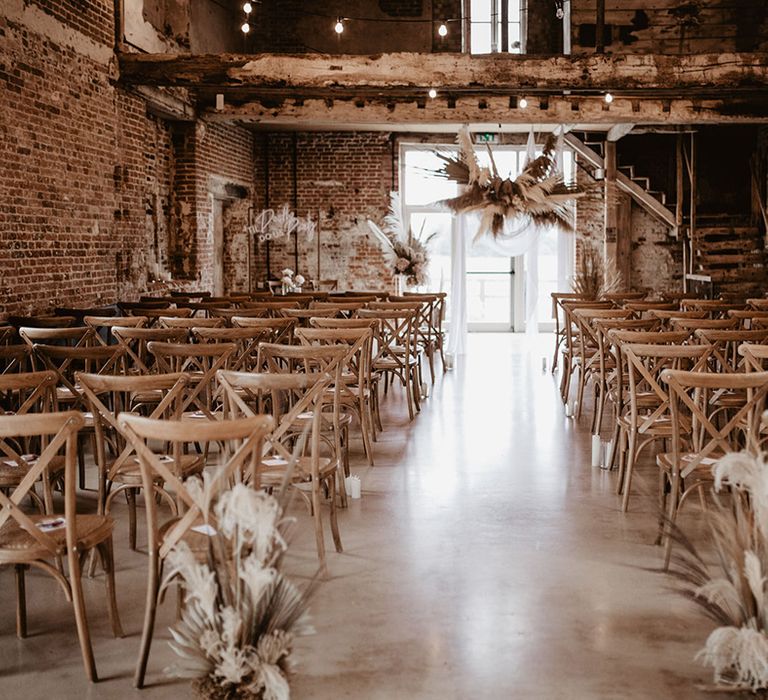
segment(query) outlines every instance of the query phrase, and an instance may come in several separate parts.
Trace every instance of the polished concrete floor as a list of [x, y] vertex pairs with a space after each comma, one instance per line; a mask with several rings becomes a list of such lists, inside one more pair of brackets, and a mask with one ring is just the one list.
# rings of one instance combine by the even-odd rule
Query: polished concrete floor
[[[339, 516], [345, 553], [329, 552], [329, 577], [320, 587], [311, 607], [317, 634], [298, 641], [292, 696], [300, 700], [423, 698], [708, 698], [695, 685], [710, 681], [710, 673], [692, 659], [711, 628], [689, 604], [670, 591], [673, 581], [659, 572], [661, 553], [655, 545], [654, 466], [649, 460], [641, 471], [650, 493], [636, 496], [630, 514], [619, 513], [614, 474], [589, 466], [590, 440], [587, 416], [578, 423], [565, 417], [554, 377], [542, 370], [542, 357], [550, 358], [551, 335], [530, 343], [523, 335], [470, 335], [469, 353], [435, 386], [420, 415], [410, 424], [398, 391], [385, 400], [385, 431], [376, 445], [376, 466], [367, 468], [359, 454], [352, 469], [362, 477], [363, 497]], [[127, 550], [123, 511], [117, 510], [118, 594], [126, 638], [114, 641], [109, 634], [101, 577], [85, 582], [100, 683], [91, 686], [83, 678], [71, 610], [52, 581], [36, 574], [30, 575], [30, 638], [20, 641], [14, 637], [12, 572], [0, 572], [0, 698], [175, 698], [189, 695], [186, 684], [165, 678], [162, 669], [174, 659], [166, 643], [176, 606], [169, 600], [162, 609], [144, 692], [130, 686], [143, 610], [145, 555]], [[308, 518], [297, 511], [302, 527], [292, 545], [286, 568], [300, 580], [311, 577], [317, 566]]]

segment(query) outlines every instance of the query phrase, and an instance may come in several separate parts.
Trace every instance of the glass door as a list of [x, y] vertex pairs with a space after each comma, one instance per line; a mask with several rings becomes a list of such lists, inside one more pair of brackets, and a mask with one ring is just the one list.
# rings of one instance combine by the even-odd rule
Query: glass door
[[515, 259], [510, 257], [488, 256], [476, 256], [470, 255], [467, 259], [467, 295], [468, 331], [512, 331], [514, 327], [514, 301]]

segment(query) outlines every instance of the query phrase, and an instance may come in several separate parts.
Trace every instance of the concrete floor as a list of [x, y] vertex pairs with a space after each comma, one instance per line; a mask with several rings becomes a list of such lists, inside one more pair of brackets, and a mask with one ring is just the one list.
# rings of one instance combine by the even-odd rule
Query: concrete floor
[[[364, 497], [339, 516], [345, 553], [329, 552], [329, 579], [321, 586], [311, 607], [317, 634], [297, 642], [292, 690], [296, 699], [485, 698], [709, 698], [694, 687], [710, 680], [710, 672], [692, 660], [712, 627], [686, 602], [670, 592], [671, 580], [658, 572], [661, 552], [655, 545], [655, 508], [652, 495], [637, 495], [629, 515], [619, 513], [614, 474], [589, 467], [589, 421], [565, 419], [555, 379], [542, 369], [542, 357], [552, 355], [550, 334], [531, 344], [522, 335], [471, 335], [469, 355], [439, 381], [417, 420], [409, 424], [399, 391], [385, 401], [385, 431], [376, 445], [376, 466], [368, 469], [359, 454], [352, 470], [362, 476]], [[0, 698], [175, 698], [189, 695], [187, 684], [165, 678], [161, 670], [173, 660], [166, 642], [176, 606], [169, 600], [162, 608], [144, 692], [133, 690], [131, 683], [143, 608], [146, 557], [127, 550], [124, 510], [117, 509], [118, 595], [126, 638], [114, 641], [109, 633], [101, 577], [85, 582], [100, 683], [91, 686], [84, 680], [71, 611], [53, 581], [38, 574], [29, 575], [30, 639], [15, 639], [12, 573], [0, 571], [4, 604], [0, 609]], [[309, 519], [297, 510], [302, 526], [292, 546], [286, 569], [300, 580], [313, 575], [316, 561]], [[649, 461], [639, 470], [651, 490], [655, 482], [655, 466]]]

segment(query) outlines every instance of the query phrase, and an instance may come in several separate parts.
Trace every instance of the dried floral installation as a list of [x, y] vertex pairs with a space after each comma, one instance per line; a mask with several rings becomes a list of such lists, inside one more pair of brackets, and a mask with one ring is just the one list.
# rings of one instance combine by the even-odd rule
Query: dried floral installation
[[597, 246], [584, 241], [580, 258], [572, 282], [572, 287], [574, 292], [581, 295], [586, 299], [598, 299], [607, 294], [619, 291], [622, 285], [622, 279], [613, 260], [608, 260], [605, 265], [601, 252]]
[[574, 230], [572, 208], [568, 205], [582, 193], [579, 188], [565, 183], [562, 173], [558, 172], [555, 158], [556, 136], [549, 134], [541, 155], [530, 161], [515, 179], [504, 178], [499, 174], [490, 145], [487, 145], [490, 159], [490, 169], [479, 165], [469, 128], [463, 127], [457, 135], [458, 153], [437, 151], [436, 155], [442, 162], [441, 169], [429, 173], [455, 182], [466, 187], [466, 191], [456, 197], [437, 202], [455, 213], [481, 212], [480, 224], [475, 239], [489, 233], [495, 237], [503, 235], [506, 219], [517, 219], [540, 226], [558, 226], [567, 231]]
[[671, 528], [671, 537], [683, 547], [673, 555], [670, 572], [680, 581], [681, 592], [700, 607], [709, 618], [719, 625], [709, 636], [704, 647], [697, 657], [714, 670], [715, 682], [731, 689], [756, 691], [768, 689], [768, 590], [766, 586], [768, 571], [768, 464], [763, 453], [738, 452], [728, 454], [714, 465], [715, 491], [720, 492], [726, 485], [731, 494], [726, 503], [718, 497], [705, 513], [718, 565], [713, 569], [693, 544], [678, 527]]
[[423, 227], [418, 236], [413, 235], [410, 227], [406, 226], [403, 219], [401, 203], [399, 193], [393, 191], [390, 195], [390, 205], [388, 214], [384, 218], [383, 229], [368, 219], [369, 227], [386, 251], [394, 274], [399, 275], [404, 275], [408, 284], [414, 286], [423, 285], [427, 282], [428, 256], [428, 245], [438, 233], [433, 233], [424, 240], [420, 238], [423, 233]]
[[294, 521], [283, 517], [283, 507], [276, 498], [242, 483], [236, 483], [211, 505], [211, 475], [207, 472], [202, 480], [196, 478], [187, 482], [188, 489], [203, 513], [214, 512], [212, 522], [204, 524], [210, 539], [207, 560], [202, 562], [183, 540], [171, 551], [162, 589], [179, 580], [184, 590], [185, 601], [180, 620], [171, 631], [173, 640], [170, 644], [179, 659], [166, 671], [169, 675], [192, 679], [198, 695], [205, 698], [248, 698], [270, 700], [288, 700], [290, 693], [288, 678], [293, 641], [296, 636], [313, 633], [307, 614], [308, 591], [302, 592], [282, 574], [281, 565], [287, 546], [286, 528]]

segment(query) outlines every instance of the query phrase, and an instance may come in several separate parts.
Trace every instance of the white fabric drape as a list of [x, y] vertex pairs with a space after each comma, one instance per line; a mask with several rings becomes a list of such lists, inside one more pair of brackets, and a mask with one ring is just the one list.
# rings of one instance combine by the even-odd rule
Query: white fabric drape
[[467, 345], [467, 332], [466, 263], [469, 241], [472, 235], [467, 235], [466, 216], [460, 214], [452, 228], [451, 249], [451, 317], [447, 347], [447, 353], [454, 357], [465, 353]]

